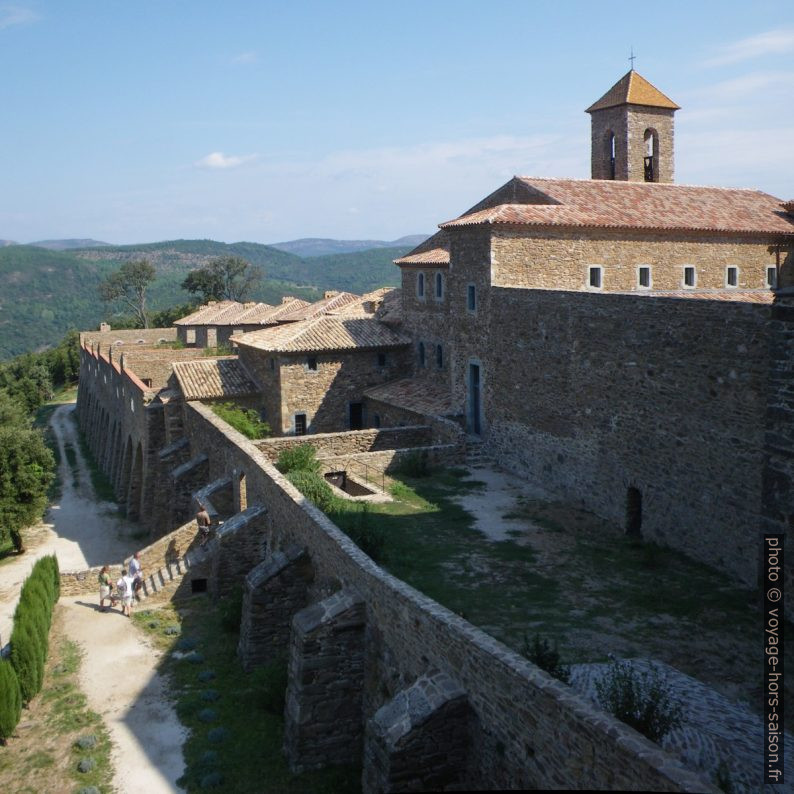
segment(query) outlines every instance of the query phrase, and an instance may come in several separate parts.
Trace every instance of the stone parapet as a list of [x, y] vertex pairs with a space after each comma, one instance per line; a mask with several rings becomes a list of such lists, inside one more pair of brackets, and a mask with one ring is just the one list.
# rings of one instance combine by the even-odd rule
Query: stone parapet
[[362, 699], [364, 672], [364, 632], [366, 613], [361, 597], [352, 589], [345, 589], [298, 612], [293, 619], [290, 643], [289, 672], [285, 711], [284, 749], [291, 769], [295, 772], [321, 768], [328, 765], [356, 763], [360, 760], [363, 729]]
[[306, 606], [308, 599], [308, 588], [313, 576], [313, 569], [304, 549], [292, 544], [282, 551], [277, 551], [250, 571], [244, 582], [242, 618], [238, 648], [238, 655], [245, 670], [277, 661], [282, 657], [286, 657], [292, 619], [295, 614]]
[[467, 788], [467, 761], [470, 738], [470, 710], [465, 692], [459, 684], [443, 672], [435, 671], [419, 678], [416, 682], [383, 705], [367, 723], [364, 750], [363, 791], [367, 794], [383, 794], [391, 792], [461, 789]]

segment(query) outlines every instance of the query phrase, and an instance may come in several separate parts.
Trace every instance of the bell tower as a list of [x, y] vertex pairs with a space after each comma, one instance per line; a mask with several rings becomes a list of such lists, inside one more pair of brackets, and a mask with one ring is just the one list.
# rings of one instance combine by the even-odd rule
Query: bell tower
[[603, 96], [585, 111], [591, 115], [591, 179], [672, 183], [674, 175], [674, 113], [679, 107], [644, 78], [632, 69]]

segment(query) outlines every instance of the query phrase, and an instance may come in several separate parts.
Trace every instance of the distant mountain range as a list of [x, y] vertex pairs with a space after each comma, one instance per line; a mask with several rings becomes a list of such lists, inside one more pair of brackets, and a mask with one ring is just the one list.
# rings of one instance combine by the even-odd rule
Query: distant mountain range
[[383, 248], [414, 248], [430, 236], [426, 234], [418, 234], [405, 236], [393, 241], [363, 240], [341, 240], [322, 238], [304, 238], [285, 242], [273, 243], [269, 246], [302, 257], [311, 257], [332, 254], [339, 254]]
[[[392, 244], [375, 241], [375, 247], [301, 256], [272, 246], [244, 242], [229, 244], [208, 240], [178, 240], [126, 246], [112, 246], [90, 239], [85, 247], [66, 245], [77, 241], [42, 241], [49, 244], [0, 246], [0, 359], [56, 344], [69, 328], [86, 329], [96, 327], [102, 319], [114, 322], [99, 298], [97, 287], [100, 281], [126, 261], [147, 258], [155, 268], [158, 276], [149, 291], [148, 307], [154, 311], [190, 301], [194, 297], [181, 289], [181, 283], [189, 271], [200, 267], [213, 258], [225, 255], [239, 256], [264, 269], [265, 277], [251, 299], [277, 304], [283, 295], [293, 295], [309, 300], [318, 299], [325, 289], [344, 290], [360, 294], [384, 286], [397, 286], [400, 272], [393, 262], [425, 238], [418, 235], [402, 238], [405, 244], [395, 247], [383, 247]], [[292, 241], [338, 243], [344, 247], [369, 241]]]
[[110, 244], [89, 238], [87, 239], [60, 239], [36, 241], [29, 244], [29, 245], [43, 248], [51, 250], [66, 250], [87, 248], [109, 246]]

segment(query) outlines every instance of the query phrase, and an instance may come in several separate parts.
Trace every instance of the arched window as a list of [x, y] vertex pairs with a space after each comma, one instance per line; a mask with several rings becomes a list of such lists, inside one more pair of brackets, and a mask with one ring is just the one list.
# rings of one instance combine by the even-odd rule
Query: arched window
[[425, 274], [420, 272], [417, 276], [417, 296], [420, 298], [424, 298], [425, 292]]
[[644, 159], [644, 180], [647, 182], [658, 182], [659, 141], [659, 137], [656, 130], [649, 128], [644, 133], [645, 150]]
[[613, 180], [615, 179], [616, 160], [615, 151], [615, 135], [611, 130], [606, 132], [606, 144], [605, 148], [606, 162], [608, 167], [606, 178]]
[[443, 278], [441, 273], [437, 273], [435, 277], [435, 297], [439, 300], [443, 298]]

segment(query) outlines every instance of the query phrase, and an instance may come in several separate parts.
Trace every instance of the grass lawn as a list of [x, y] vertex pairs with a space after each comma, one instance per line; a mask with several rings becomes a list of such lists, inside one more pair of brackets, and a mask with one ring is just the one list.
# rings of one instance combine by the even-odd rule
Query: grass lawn
[[[737, 587], [726, 576], [665, 547], [626, 536], [621, 529], [585, 511], [555, 503], [518, 498], [506, 518], [513, 519], [508, 541], [495, 542], [473, 527], [473, 517], [453, 500], [456, 495], [475, 492], [483, 486], [462, 470], [447, 469], [419, 478], [400, 477], [391, 490], [395, 502], [367, 506], [349, 502], [330, 511], [331, 518], [369, 553], [367, 544], [374, 546], [376, 561], [394, 574], [523, 654], [536, 634], [558, 644], [564, 663], [605, 661], [610, 653], [620, 657], [647, 657], [659, 659], [711, 685], [727, 696], [761, 706], [757, 672], [757, 645], [761, 622], [755, 592]], [[794, 688], [789, 684], [789, 702], [794, 702]]]
[[189, 792], [199, 792], [211, 788], [243, 794], [344, 794], [360, 790], [360, 769], [346, 767], [296, 775], [290, 773], [282, 754], [283, 726], [283, 697], [286, 686], [286, 663], [247, 674], [243, 671], [236, 656], [240, 611], [240, 600], [230, 597], [214, 604], [205, 596], [195, 596], [184, 601], [134, 613], [133, 618], [167, 654], [164, 658], [163, 671], [169, 678], [178, 716], [191, 733], [184, 747], [186, 772], [180, 783]]

